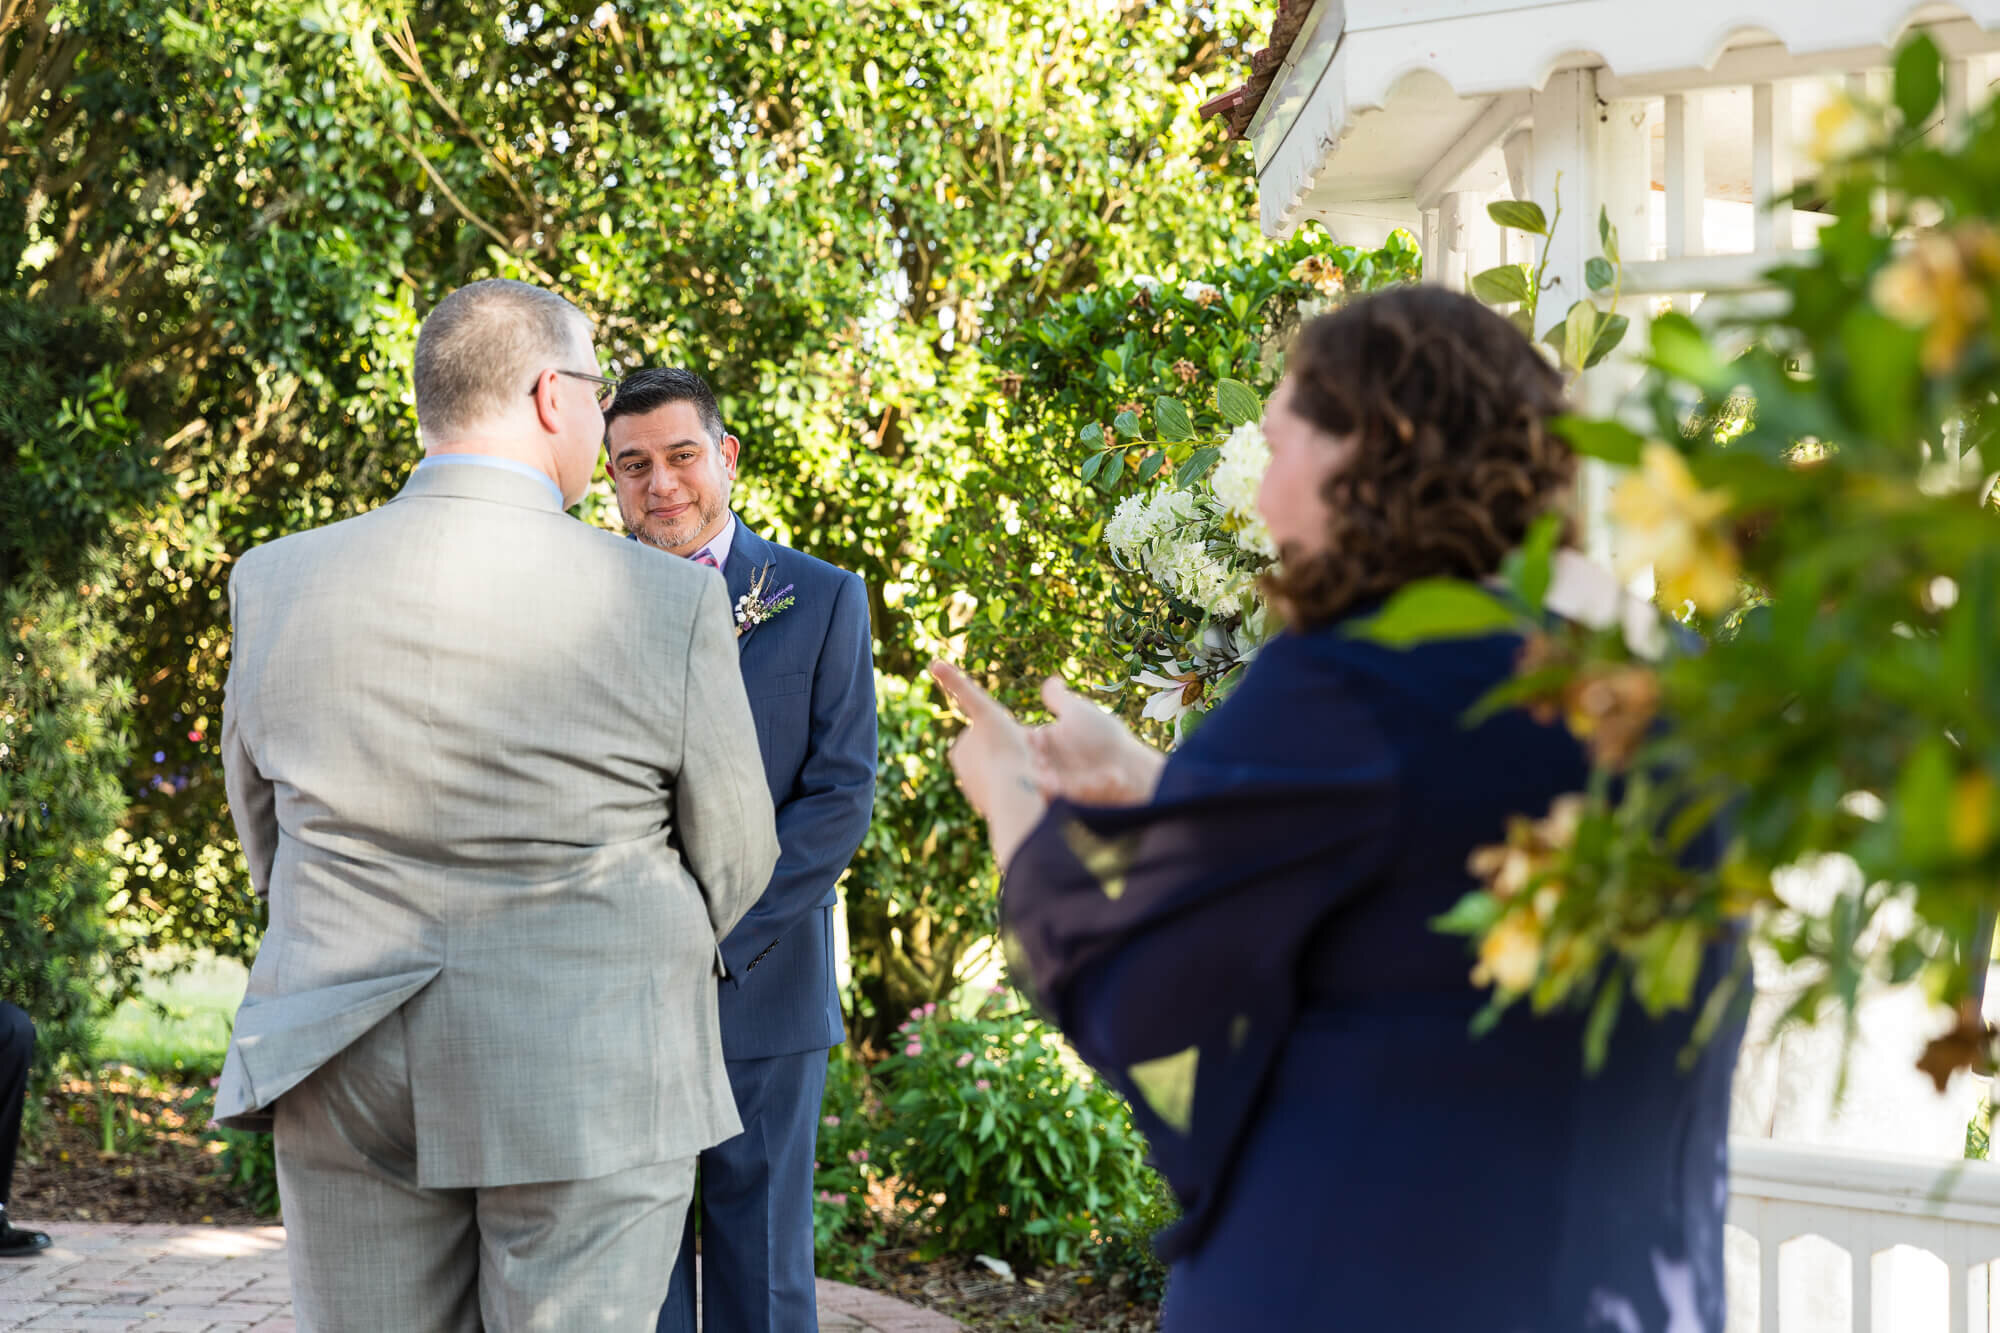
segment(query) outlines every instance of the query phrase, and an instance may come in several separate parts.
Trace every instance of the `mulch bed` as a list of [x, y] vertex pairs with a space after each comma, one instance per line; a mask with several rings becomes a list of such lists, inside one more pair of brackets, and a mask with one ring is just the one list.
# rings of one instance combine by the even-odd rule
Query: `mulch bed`
[[[107, 1070], [95, 1084], [68, 1078], [32, 1109], [15, 1175], [9, 1214], [23, 1225], [46, 1227], [68, 1221], [108, 1223], [137, 1222], [237, 1225], [268, 1223], [219, 1177], [221, 1144], [204, 1137], [210, 1109], [207, 1089], [175, 1084], [123, 1070]], [[105, 1154], [104, 1121], [109, 1114], [113, 1151]]]
[[1044, 1272], [1035, 1277], [1006, 1279], [959, 1255], [921, 1262], [911, 1251], [882, 1250], [873, 1257], [879, 1279], [860, 1282], [917, 1306], [947, 1314], [979, 1333], [1152, 1333], [1159, 1328], [1159, 1305], [1135, 1298], [1116, 1277], [1106, 1284], [1087, 1271]]
[[[210, 1105], [207, 1089], [165, 1082], [130, 1071], [110, 1070], [95, 1083], [67, 1079], [34, 1109], [17, 1168], [9, 1214], [26, 1226], [58, 1227], [64, 1222], [254, 1225], [268, 1223], [228, 1183], [219, 1170], [221, 1144], [205, 1133]], [[1131, 1294], [1116, 1275], [1107, 1283], [1085, 1269], [1006, 1279], [959, 1255], [921, 1261], [912, 1249], [877, 1251], [871, 1273], [858, 1276], [859, 1284], [945, 1314], [982, 1333], [1149, 1333], [1158, 1328], [1158, 1306]], [[104, 1154], [105, 1114], [111, 1116], [114, 1152]]]

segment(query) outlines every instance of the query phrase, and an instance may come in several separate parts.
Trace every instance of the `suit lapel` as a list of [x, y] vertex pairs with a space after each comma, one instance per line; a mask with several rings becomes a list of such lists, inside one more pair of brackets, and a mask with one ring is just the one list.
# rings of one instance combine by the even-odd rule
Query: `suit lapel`
[[[733, 620], [737, 603], [749, 592], [758, 572], [772, 562], [769, 544], [762, 538], [749, 530], [738, 515], [736, 519], [736, 530], [723, 571], [730, 600], [730, 609]], [[756, 632], [754, 628], [738, 636], [739, 651], [743, 648]]]

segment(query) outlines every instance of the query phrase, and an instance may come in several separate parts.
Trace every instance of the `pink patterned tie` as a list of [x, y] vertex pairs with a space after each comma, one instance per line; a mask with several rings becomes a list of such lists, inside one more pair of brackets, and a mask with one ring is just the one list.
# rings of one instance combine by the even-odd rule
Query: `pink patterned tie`
[[707, 546], [689, 558], [695, 563], [714, 569], [719, 569], [719, 564]]

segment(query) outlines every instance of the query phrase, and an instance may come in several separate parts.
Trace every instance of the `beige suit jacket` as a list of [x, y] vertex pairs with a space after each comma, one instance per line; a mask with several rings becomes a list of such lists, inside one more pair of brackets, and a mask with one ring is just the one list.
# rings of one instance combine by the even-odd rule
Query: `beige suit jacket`
[[260, 1129], [278, 1097], [391, 1013], [405, 1011], [420, 1185], [443, 1188], [582, 1179], [695, 1153], [740, 1131], [722, 1059], [716, 1005], [717, 944], [764, 890], [778, 856], [774, 822], [720, 574], [576, 522], [533, 477], [462, 463], [418, 469], [396, 500], [367, 515], [279, 540], [246, 554], [230, 581], [233, 640], [222, 736], [229, 798], [255, 889], [269, 899], [270, 920], [234, 1030], [216, 1102], [222, 1124]]

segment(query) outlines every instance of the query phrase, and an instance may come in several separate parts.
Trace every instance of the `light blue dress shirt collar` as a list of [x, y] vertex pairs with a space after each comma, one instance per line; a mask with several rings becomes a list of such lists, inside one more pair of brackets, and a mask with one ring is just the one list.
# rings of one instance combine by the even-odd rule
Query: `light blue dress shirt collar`
[[724, 527], [715, 538], [706, 544], [705, 548], [715, 561], [718, 569], [725, 568], [736, 531], [737, 521], [731, 512]]
[[418, 470], [436, 465], [457, 464], [482, 466], [511, 472], [534, 479], [543, 485], [554, 499], [559, 509], [565, 509], [561, 490], [543, 471], [519, 461], [487, 455], [462, 453], [428, 455], [418, 465]]

